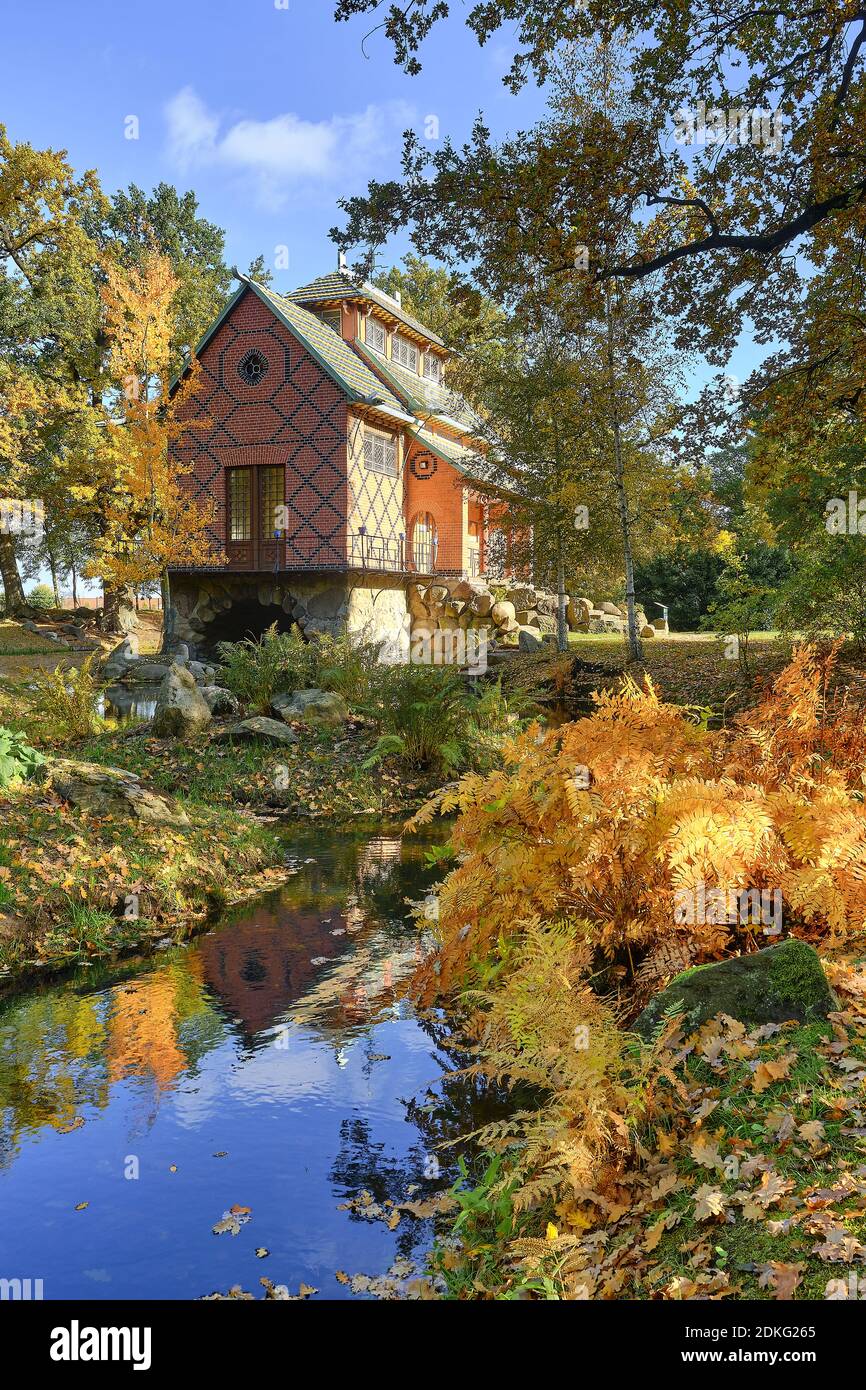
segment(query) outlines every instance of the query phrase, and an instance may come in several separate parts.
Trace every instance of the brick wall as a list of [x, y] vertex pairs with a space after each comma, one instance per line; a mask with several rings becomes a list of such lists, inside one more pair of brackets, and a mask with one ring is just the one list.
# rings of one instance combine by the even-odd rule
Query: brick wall
[[[347, 500], [347, 408], [344, 394], [258, 297], [248, 288], [202, 352], [198, 397], [184, 409], [207, 420], [206, 428], [188, 432], [175, 451], [193, 470], [186, 483], [196, 496], [210, 495], [218, 507], [213, 539], [221, 551], [226, 537], [225, 469], [232, 466], [283, 465], [286, 471], [285, 498], [288, 516], [285, 567], [318, 569], [345, 565]], [[242, 359], [252, 348], [264, 354], [269, 370], [257, 385], [250, 387], [237, 372]]]

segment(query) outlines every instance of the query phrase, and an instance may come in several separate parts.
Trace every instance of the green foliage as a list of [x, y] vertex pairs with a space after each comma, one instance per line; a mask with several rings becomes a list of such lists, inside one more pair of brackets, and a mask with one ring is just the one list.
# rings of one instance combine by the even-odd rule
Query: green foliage
[[437, 768], [447, 775], [458, 769], [466, 759], [464, 740], [468, 725], [465, 693], [462, 680], [451, 668], [408, 664], [381, 667], [376, 680], [375, 696], [367, 711], [382, 732], [368, 763], [368, 767], [393, 755], [412, 768]]
[[69, 738], [85, 738], [96, 732], [103, 722], [97, 710], [98, 700], [106, 683], [94, 675], [93, 667], [97, 653], [91, 652], [79, 668], [58, 666], [49, 672], [41, 670], [34, 671], [33, 678], [37, 688], [36, 707], [55, 731]]
[[275, 623], [258, 638], [248, 638], [240, 642], [222, 642], [217, 647], [223, 667], [221, 681], [245, 706], [263, 713], [268, 712], [273, 697], [280, 692], [291, 692], [314, 684], [318, 661], [318, 652], [314, 643], [307, 643], [296, 632], [280, 633]]
[[54, 608], [55, 604], [55, 597], [52, 588], [43, 582], [34, 586], [27, 595], [27, 601], [32, 607], [44, 610], [49, 610]]
[[5, 786], [11, 782], [30, 778], [45, 761], [41, 754], [26, 743], [23, 735], [4, 726], [0, 726], [0, 787]]

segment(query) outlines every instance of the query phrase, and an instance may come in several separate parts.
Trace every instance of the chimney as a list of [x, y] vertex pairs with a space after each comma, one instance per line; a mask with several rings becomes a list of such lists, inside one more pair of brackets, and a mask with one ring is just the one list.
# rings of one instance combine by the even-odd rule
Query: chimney
[[347, 273], [347, 261], [345, 253], [341, 248], [338, 253], [338, 271], [342, 273]]
[[402, 306], [402, 300], [401, 291], [397, 288], [394, 293], [394, 298], [398, 305]]

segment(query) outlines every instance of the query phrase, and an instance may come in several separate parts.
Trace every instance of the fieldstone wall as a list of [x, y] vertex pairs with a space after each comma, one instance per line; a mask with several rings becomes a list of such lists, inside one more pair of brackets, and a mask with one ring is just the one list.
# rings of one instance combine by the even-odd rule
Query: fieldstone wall
[[[491, 585], [481, 579], [459, 580], [443, 579], [408, 585], [408, 597], [413, 637], [457, 629], [487, 629], [489, 642], [502, 646], [517, 646], [531, 651], [547, 637], [556, 637], [558, 599], [556, 594], [527, 584]], [[567, 596], [567, 618], [569, 630], [590, 633], [625, 633], [627, 629], [627, 610], [607, 600], [595, 605], [590, 598]], [[666, 625], [649, 626], [642, 608], [637, 610], [637, 618], [642, 637], [652, 637]]]
[[351, 633], [360, 640], [384, 640], [398, 636], [408, 625], [405, 584], [396, 577], [384, 577], [359, 584], [353, 575], [277, 575], [270, 577], [230, 574], [208, 575], [178, 574], [172, 576], [172, 602], [166, 622], [166, 650], [184, 642], [193, 657], [214, 655], [219, 640], [237, 640], [244, 634], [235, 628], [261, 633], [275, 621], [288, 631], [294, 626], [304, 635]]
[[[220, 640], [237, 640], [247, 632], [262, 632], [275, 621], [287, 630], [296, 625], [304, 636], [348, 633], [359, 641], [391, 643], [393, 651], [408, 650], [409, 639], [460, 629], [485, 629], [490, 645], [534, 650], [547, 638], [556, 639], [557, 595], [527, 584], [492, 584], [480, 579], [446, 579], [408, 583], [397, 576], [359, 577], [336, 574], [257, 576], [220, 573], [213, 575], [172, 575], [172, 605], [167, 616], [165, 650], [185, 644], [194, 659], [213, 657]], [[625, 634], [627, 627], [626, 609], [608, 600], [595, 604], [589, 597], [567, 597], [567, 624], [572, 632]], [[667, 631], [666, 623], [649, 624], [641, 608], [637, 611], [641, 637], [650, 638]]]

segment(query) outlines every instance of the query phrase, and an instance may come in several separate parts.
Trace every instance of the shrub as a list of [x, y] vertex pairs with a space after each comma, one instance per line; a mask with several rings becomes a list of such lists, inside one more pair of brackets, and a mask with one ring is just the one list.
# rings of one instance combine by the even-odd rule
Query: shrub
[[468, 702], [462, 679], [452, 668], [410, 664], [396, 664], [391, 666], [380, 666], [374, 678], [375, 692], [367, 712], [381, 731], [376, 747], [365, 765], [369, 767], [391, 755], [413, 768], [436, 769], [446, 774], [452, 773], [466, 762], [465, 738], [468, 732]]
[[4, 787], [11, 782], [30, 778], [45, 761], [41, 754], [26, 743], [23, 735], [4, 726], [0, 726], [0, 787]]
[[27, 595], [27, 601], [32, 607], [44, 610], [49, 610], [55, 608], [55, 596], [53, 590], [49, 585], [43, 583], [35, 585]]
[[[866, 818], [862, 773], [866, 712], [842, 694], [827, 693], [835, 654], [802, 646], [758, 705], [714, 732], [627, 678], [619, 692], [598, 694], [593, 715], [544, 733], [535, 725], [505, 744], [503, 767], [484, 776], [472, 773], [437, 795], [413, 820], [422, 825], [438, 811], [459, 813], [450, 841], [460, 862], [440, 886], [436, 957], [423, 966], [415, 982], [423, 1002], [459, 989], [475, 1010], [470, 1030], [483, 1046], [478, 1065], [498, 1075], [531, 1082], [550, 1097], [543, 1115], [524, 1115], [506, 1133], [521, 1134], [526, 1148], [523, 1175], [530, 1198], [542, 1189], [571, 1195], [586, 1180], [587, 1164], [627, 1127], [629, 1103], [621, 1087], [624, 1051], [615, 1026], [636, 1016], [645, 986], [692, 963], [766, 945], [762, 922], [726, 912], [683, 919], [683, 892], [756, 888], [781, 892], [786, 930], [839, 940], [866, 925]], [[566, 1056], [564, 1040], [586, 1027], [586, 1057]]]
[[313, 684], [318, 662], [316, 643], [308, 643], [295, 632], [280, 633], [274, 623], [260, 638], [246, 638], [240, 642], [222, 642], [217, 647], [223, 667], [221, 681], [245, 706], [263, 713], [267, 712], [274, 696], [283, 691], [290, 692]]
[[57, 666], [50, 672], [40, 670], [33, 672], [33, 680], [37, 687], [36, 707], [58, 733], [70, 738], [85, 738], [98, 731], [103, 723], [97, 709], [98, 700], [106, 684], [94, 675], [93, 666], [98, 653], [92, 651], [79, 668]]

